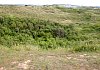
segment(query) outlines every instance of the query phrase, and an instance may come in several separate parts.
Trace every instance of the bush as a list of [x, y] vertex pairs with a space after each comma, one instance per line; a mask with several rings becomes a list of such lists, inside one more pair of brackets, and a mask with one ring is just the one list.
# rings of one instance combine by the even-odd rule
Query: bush
[[60, 28], [59, 29], [57, 28], [58, 29], [53, 29], [52, 31], [53, 37], [55, 37], [64, 38], [66, 34], [64, 30]]
[[84, 44], [85, 45], [78, 44], [78, 42], [81, 42], [81, 40], [83, 44], [85, 40], [86, 41], [93, 39], [91, 40], [97, 39], [97, 42], [99, 42], [100, 36], [99, 38], [100, 33], [99, 35], [100, 28], [98, 23], [93, 24], [89, 23], [83, 23], [73, 24], [63, 25], [58, 23], [42, 20], [40, 20], [32, 18], [24, 18], [26, 17], [22, 18], [13, 16], [4, 16], [0, 17], [0, 43], [1, 45], [5, 45], [9, 47], [13, 46], [14, 45], [21, 45], [19, 44], [26, 45], [24, 44], [36, 45], [44, 49], [55, 49], [59, 47], [67, 48], [71, 47], [72, 48], [73, 46], [73, 50], [76, 51], [96, 51], [98, 48], [95, 46], [92, 45], [96, 45], [99, 43], [89, 44], [88, 46]]

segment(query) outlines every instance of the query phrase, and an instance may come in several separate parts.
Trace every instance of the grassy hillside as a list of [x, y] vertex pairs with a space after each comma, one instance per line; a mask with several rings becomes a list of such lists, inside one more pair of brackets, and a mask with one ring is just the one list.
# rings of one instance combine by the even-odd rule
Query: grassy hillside
[[61, 6], [0, 6], [0, 70], [100, 70], [100, 9], [84, 8], [77, 9], [60, 7]]
[[0, 6], [0, 44], [7, 47], [12, 48], [19, 45], [32, 45], [40, 47], [44, 49], [53, 49], [57, 48], [62, 47], [62, 48], [71, 49], [71, 51], [92, 51], [100, 51], [100, 9], [85, 9], [87, 8], [77, 9], [67, 8], [56, 6]]
[[73, 23], [78, 22], [84, 22], [88, 20], [88, 21], [90, 20], [91, 22], [96, 21], [100, 21], [100, 14], [99, 16], [100, 12], [100, 9], [95, 9], [95, 10], [90, 8], [89, 10], [89, 8], [75, 9], [69, 9], [71, 8], [67, 9], [63, 7], [55, 6], [0, 6], [0, 14], [6, 15], [10, 15], [19, 17], [23, 17], [34, 18], [46, 20], [57, 22], [64, 23], [71, 23], [75, 22]]

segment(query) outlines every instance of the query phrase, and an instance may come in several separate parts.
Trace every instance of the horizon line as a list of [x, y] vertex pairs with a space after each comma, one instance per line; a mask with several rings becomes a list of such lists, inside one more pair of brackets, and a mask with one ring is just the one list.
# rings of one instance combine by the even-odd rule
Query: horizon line
[[[8, 4], [4, 3], [6, 4], [0, 4], [1, 5], [38, 5], [36, 6], [43, 5], [68, 5], [81, 6], [86, 6], [88, 5], [82, 5], [70, 4]], [[88, 6], [93, 6], [94, 5], [90, 5]], [[96, 6], [98, 6], [97, 4]], [[99, 5], [99, 7], [100, 7], [100, 6]]]

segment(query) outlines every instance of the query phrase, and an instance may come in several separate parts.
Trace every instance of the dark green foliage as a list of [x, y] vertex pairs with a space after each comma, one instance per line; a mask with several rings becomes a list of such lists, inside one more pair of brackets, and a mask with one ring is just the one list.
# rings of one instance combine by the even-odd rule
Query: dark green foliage
[[92, 17], [90, 13], [85, 13], [84, 16], [83, 16], [85, 21], [90, 21]]
[[3, 23], [4, 21], [4, 17], [0, 16], [0, 23]]
[[54, 37], [64, 38], [66, 34], [64, 30], [59, 28], [60, 29], [56, 28], [58, 29], [54, 29], [53, 28], [52, 33]]
[[[83, 23], [72, 24], [66, 25], [62, 25], [58, 23], [42, 20], [40, 20], [32, 18], [21, 18], [13, 16], [1, 16], [0, 19], [0, 43], [1, 45], [5, 45], [9, 47], [14, 46], [12, 45], [26, 44], [37, 45], [42, 48], [45, 49], [54, 49], [59, 47], [68, 48], [72, 48], [73, 46], [75, 52], [76, 51], [95, 51], [97, 50], [97, 46], [92, 46], [90, 42], [88, 45], [89, 46], [82, 45], [81, 47], [80, 44], [77, 44], [77, 40], [79, 42], [81, 41], [83, 44], [83, 41], [86, 41], [94, 39], [98, 41], [100, 39], [99, 35], [100, 37], [100, 25], [95, 23], [96, 24], [85, 23], [87, 24]], [[100, 45], [98, 42], [96, 43], [92, 44], [94, 45]]]

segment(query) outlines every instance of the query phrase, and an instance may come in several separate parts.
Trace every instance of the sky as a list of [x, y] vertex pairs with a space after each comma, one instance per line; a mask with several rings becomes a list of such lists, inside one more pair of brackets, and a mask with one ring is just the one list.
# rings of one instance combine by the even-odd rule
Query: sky
[[47, 5], [50, 4], [48, 5], [55, 4], [70, 4], [74, 5], [87, 6], [100, 6], [100, 0], [0, 0], [0, 4], [27, 4], [40, 5]]

